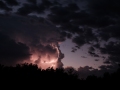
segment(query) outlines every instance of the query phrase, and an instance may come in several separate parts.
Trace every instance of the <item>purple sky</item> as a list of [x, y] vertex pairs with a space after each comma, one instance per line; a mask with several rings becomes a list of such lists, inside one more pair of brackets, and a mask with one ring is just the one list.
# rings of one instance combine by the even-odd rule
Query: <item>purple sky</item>
[[71, 66], [76, 67], [74, 68], [79, 68], [80, 66], [83, 67], [89, 65], [87, 66], [92, 66], [93, 68], [97, 68], [102, 65], [104, 64], [103, 61], [103, 60], [101, 57], [99, 61], [95, 61], [95, 59], [99, 59], [100, 58], [95, 58], [90, 56], [87, 51], [87, 45], [84, 46], [80, 49], [75, 52], [71, 52], [72, 49], [70, 49], [76, 45], [70, 41], [72, 40], [68, 39], [66, 41], [61, 43], [60, 46], [61, 51], [65, 54], [65, 56], [62, 60], [62, 61], [64, 65], [64, 67]]

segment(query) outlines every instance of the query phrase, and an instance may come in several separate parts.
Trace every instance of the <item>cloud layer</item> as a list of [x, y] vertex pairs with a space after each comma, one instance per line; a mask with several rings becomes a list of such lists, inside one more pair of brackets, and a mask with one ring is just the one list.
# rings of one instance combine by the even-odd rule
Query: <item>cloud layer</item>
[[[2, 15], [4, 16], [0, 16], [0, 24], [1, 41], [0, 48], [2, 49], [0, 55], [1, 53], [1, 63], [6, 64], [4, 63], [10, 64], [18, 62], [23, 62], [21, 61], [28, 62], [32, 62], [37, 64], [43, 68], [54, 66], [55, 67], [61, 67], [63, 66], [61, 60], [62, 59], [61, 56], [62, 53], [60, 52], [58, 42], [59, 42], [63, 39], [61, 38], [60, 37], [59, 30], [53, 25], [49, 22], [42, 18], [34, 17], [25, 17], [16, 15], [12, 15], [8, 16]], [[58, 64], [62, 64], [57, 66], [57, 62]]]
[[[52, 22], [54, 25], [59, 26], [60, 31], [56, 31], [56, 28], [42, 18], [33, 19], [29, 18], [12, 16], [13, 17], [2, 16], [1, 19], [0, 25], [1, 33], [4, 34], [9, 37], [13, 40], [19, 42], [21, 42], [23, 45], [19, 47], [26, 46], [27, 50], [31, 53], [37, 53], [39, 52], [38, 58], [37, 59], [35, 54], [34, 57], [37, 60], [34, 62], [38, 63], [42, 57], [39, 55], [44, 52], [44, 57], [46, 58], [50, 58], [48, 54], [48, 56], [45, 55], [49, 53], [52, 57], [53, 56], [55, 60], [58, 56], [57, 50], [58, 52], [59, 50], [59, 56], [64, 57], [64, 56], [59, 49], [58, 42], [64, 41], [67, 37], [73, 40], [71, 41], [77, 45], [73, 48], [72, 52], [74, 52], [78, 49], [82, 49], [80, 47], [86, 44], [90, 46], [88, 50], [88, 54], [94, 57], [101, 58], [105, 59], [104, 64], [108, 65], [110, 64], [114, 66], [115, 66], [120, 63], [119, 49], [120, 43], [120, 12], [120, 4], [119, 6], [120, 1], [118, 0], [86, 0], [61, 0], [57, 1], [53, 0], [27, 0], [22, 4], [16, 0], [11, 1], [7, 0], [1, 0], [0, 3], [0, 10], [1, 10], [5, 11], [8, 15], [8, 10], [10, 14], [11, 13], [15, 6], [18, 5], [19, 7], [16, 12], [13, 13], [24, 16], [28, 16], [31, 14], [39, 16], [43, 14], [46, 14], [48, 20]], [[62, 66], [62, 63], [57, 64], [61, 66]], [[106, 54], [109, 57], [105, 57]], [[100, 61], [97, 58], [96, 61]], [[77, 36], [73, 37], [71, 37], [75, 35]], [[29, 54], [28, 52], [28, 56], [29, 58]]]

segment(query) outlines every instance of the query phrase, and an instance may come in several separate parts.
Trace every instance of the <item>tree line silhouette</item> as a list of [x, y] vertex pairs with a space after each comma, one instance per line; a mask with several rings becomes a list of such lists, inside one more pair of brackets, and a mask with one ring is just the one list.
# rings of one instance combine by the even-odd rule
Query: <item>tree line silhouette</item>
[[103, 74], [103, 77], [98, 77], [94, 75], [91, 75], [86, 78], [87, 79], [78, 78], [78, 77], [77, 73], [72, 73], [72, 71], [71, 69], [67, 71], [66, 73], [64, 68], [59, 68], [55, 69], [51, 68], [47, 68], [46, 70], [40, 68], [35, 64], [29, 63], [31, 64], [26, 63], [22, 64], [17, 64], [17, 65], [13, 67], [14, 66], [5, 66], [1, 64], [0, 65], [0, 82], [5, 85], [18, 85], [31, 87], [30, 86], [40, 87], [44, 85], [46, 88], [49, 84], [50, 85], [54, 87], [55, 85], [62, 86], [66, 86], [70, 87], [72, 86], [80, 88], [81, 87], [85, 87], [90, 85], [92, 87], [93, 85], [98, 86], [106, 86], [106, 84], [109, 84], [108, 87], [113, 86], [115, 83], [120, 81], [120, 68], [113, 73], [111, 73], [107, 72]]

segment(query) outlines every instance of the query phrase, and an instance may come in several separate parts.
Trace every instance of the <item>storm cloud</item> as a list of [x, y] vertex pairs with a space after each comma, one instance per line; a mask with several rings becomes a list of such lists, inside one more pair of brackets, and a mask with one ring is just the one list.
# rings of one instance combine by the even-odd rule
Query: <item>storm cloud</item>
[[[56, 67], [57, 67], [57, 64], [61, 64], [60, 66], [62, 67], [62, 63], [61, 61], [62, 57], [60, 57], [62, 53], [60, 52], [58, 43], [61, 42], [62, 38], [60, 37], [59, 30], [53, 25], [48, 21], [42, 18], [34, 17], [27, 17], [15, 15], [9, 15], [11, 16], [2, 15], [4, 16], [0, 16], [0, 21], [3, 21], [1, 22], [0, 23], [0, 33], [4, 34], [2, 35], [1, 36], [1, 41], [0, 48], [2, 49], [1, 54], [1, 62], [9, 64], [9, 62], [25, 62], [35, 63], [42, 67], [42, 68], [51, 67], [51, 64]], [[44, 67], [43, 63], [44, 64], [46, 65]], [[9, 60], [8, 62], [6, 61]], [[6, 54], [6, 58], [5, 56]], [[41, 64], [42, 62], [43, 64]]]
[[[98, 58], [102, 58], [105, 59], [104, 64], [110, 64], [114, 66], [118, 65], [120, 62], [119, 52], [120, 48], [120, 16], [120, 4], [119, 6], [120, 1], [118, 0], [85, 0], [61, 0], [57, 1], [53, 0], [41, 0], [40, 2], [37, 0], [26, 0], [17, 10], [16, 12], [13, 12], [18, 15], [7, 16], [1, 15], [0, 20], [3, 22], [0, 22], [0, 33], [4, 35], [5, 38], [6, 36], [12, 40], [17, 47], [17, 44], [20, 48], [24, 47], [27, 52], [27, 54], [23, 53], [27, 56], [27, 60], [29, 57], [33, 59], [34, 58], [33, 62], [38, 63], [41, 61], [42, 56], [48, 60], [48, 61], [44, 60], [43, 63], [47, 63], [49, 60], [51, 58], [55, 60], [59, 57], [58, 62], [61, 62], [57, 65], [59, 66], [63, 66], [61, 60], [65, 55], [60, 51], [58, 42], [61, 42], [66, 40], [66, 38], [71, 38], [72, 42], [76, 44], [72, 49], [72, 53], [76, 51], [86, 44], [90, 46], [88, 49], [88, 53], [90, 56], [97, 57], [96, 61], [98, 61]], [[7, 0], [1, 0], [0, 3], [0, 10], [1, 10], [12, 12], [13, 8], [12, 6], [20, 5], [20, 3], [15, 0], [11, 1]], [[46, 15], [47, 22], [44, 18], [32, 17], [29, 17], [30, 13], [31, 14], [39, 16], [43, 14], [44, 14], [43, 17]], [[21, 49], [21, 53], [25, 52]], [[58, 29], [54, 26], [59, 26]], [[6, 41], [10, 41], [7, 38]], [[105, 57], [106, 54], [109, 57]], [[19, 46], [19, 42], [21, 43]], [[59, 54], [57, 53], [59, 50]], [[108, 67], [103, 66], [106, 68]]]

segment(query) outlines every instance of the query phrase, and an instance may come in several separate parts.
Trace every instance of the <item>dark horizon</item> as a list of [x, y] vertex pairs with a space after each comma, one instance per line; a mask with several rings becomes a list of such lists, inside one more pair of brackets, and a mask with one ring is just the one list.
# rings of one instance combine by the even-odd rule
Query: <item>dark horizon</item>
[[[10, 85], [9, 89], [18, 88], [30, 88], [31, 90], [32, 86], [34, 89], [43, 88], [49, 88], [45, 86], [51, 85], [50, 86], [49, 89], [60, 85], [60, 88], [66, 87], [67, 89], [72, 88], [81, 89], [87, 89], [89, 86], [89, 89], [93, 89], [95, 87], [104, 88], [105, 90], [105, 88], [109, 89], [113, 87], [114, 89], [119, 87], [117, 86], [116, 86], [120, 80], [120, 76], [119, 78], [120, 72], [120, 68], [116, 71], [113, 73], [105, 72], [102, 77], [99, 77], [93, 74], [94, 75], [90, 75], [85, 78], [82, 78], [78, 76], [78, 73], [74, 73], [74, 70], [72, 69], [66, 70], [62, 68], [61, 69], [59, 68], [55, 70], [53, 68], [49, 68], [45, 70], [38, 68], [38, 66], [34, 64], [30, 63], [32, 64], [23, 63], [25, 64], [18, 64], [14, 67], [10, 66], [11, 67], [5, 66], [0, 64], [0, 72], [1, 72], [0, 76], [1, 88], [3, 87], [4, 88], [4, 89], [8, 87], [4, 87], [2, 86], [4, 85], [8, 86]], [[53, 86], [54, 85], [56, 86]]]

